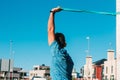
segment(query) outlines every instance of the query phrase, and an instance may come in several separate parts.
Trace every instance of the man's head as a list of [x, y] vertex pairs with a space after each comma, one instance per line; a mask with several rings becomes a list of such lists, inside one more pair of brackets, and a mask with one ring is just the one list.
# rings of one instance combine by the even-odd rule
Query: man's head
[[56, 33], [55, 36], [55, 40], [57, 41], [61, 48], [64, 48], [66, 45], [65, 38], [63, 34], [61, 33]]

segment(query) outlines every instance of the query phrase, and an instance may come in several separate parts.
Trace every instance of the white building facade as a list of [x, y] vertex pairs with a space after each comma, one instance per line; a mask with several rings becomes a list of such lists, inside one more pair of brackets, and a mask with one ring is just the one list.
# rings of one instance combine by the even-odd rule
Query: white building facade
[[92, 80], [93, 76], [94, 70], [92, 62], [92, 57], [91, 56], [87, 56], [86, 59], [86, 64], [84, 66], [84, 76], [83, 76], [85, 80]]
[[41, 65], [43, 66], [37, 65], [35, 66], [33, 66], [33, 70], [30, 70], [29, 73], [29, 80], [32, 80], [33, 77], [39, 77], [46, 78], [50, 78], [50, 67], [49, 66]]
[[108, 50], [107, 55], [107, 61], [104, 62], [104, 80], [116, 80], [116, 60], [114, 56], [115, 55], [114, 50]]
[[[116, 51], [117, 65], [117, 69], [116, 73], [117, 77], [117, 80], [120, 80], [120, 14], [118, 15], [116, 15]], [[116, 11], [119, 12], [120, 12], [120, 0], [116, 0]]]

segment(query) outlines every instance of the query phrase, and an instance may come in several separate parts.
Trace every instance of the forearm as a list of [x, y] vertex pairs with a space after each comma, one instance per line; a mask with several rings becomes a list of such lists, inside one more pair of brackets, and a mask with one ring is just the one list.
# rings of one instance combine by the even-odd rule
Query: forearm
[[55, 28], [54, 18], [54, 14], [56, 13], [50, 12], [50, 14], [48, 22], [48, 32], [54, 32]]

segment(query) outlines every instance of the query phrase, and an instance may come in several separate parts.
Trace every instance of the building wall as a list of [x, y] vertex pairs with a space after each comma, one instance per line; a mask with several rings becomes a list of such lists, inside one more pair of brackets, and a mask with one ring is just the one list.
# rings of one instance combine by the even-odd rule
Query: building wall
[[31, 79], [33, 78], [31, 77], [37, 76], [44, 77], [44, 74], [47, 72], [44, 70], [32, 70], [28, 73], [30, 74], [29, 77]]
[[[117, 69], [116, 73], [117, 77], [117, 80], [120, 80], [120, 15], [116, 15], [116, 52], [117, 64], [116, 63]], [[120, 12], [120, 0], [116, 0], [116, 12]]]
[[[23, 76], [25, 76], [25, 75], [21, 75], [21, 73], [23, 73], [22, 71], [22, 68], [18, 68], [18, 67], [13, 67], [13, 60], [10, 59], [0, 59], [0, 80], [7, 80], [9, 79], [12, 80], [13, 78], [15, 80], [23, 79]], [[27, 72], [24, 72], [24, 74], [27, 74]], [[28, 78], [26, 78], [27, 80]], [[26, 77], [27, 77], [27, 76]]]
[[[45, 78], [49, 78], [50, 76], [50, 71], [49, 66], [44, 66], [36, 65], [38, 66], [33, 66], [33, 70], [30, 70], [29, 73], [29, 78], [30, 80], [35, 76], [39, 76]], [[46, 76], [46, 74], [47, 74], [47, 75]]]
[[0, 71], [10, 71], [8, 70], [13, 71], [13, 60], [7, 59], [0, 59]]
[[104, 62], [104, 79], [107, 79], [110, 80], [113, 76], [115, 80], [116, 78], [116, 74], [115, 76], [116, 72], [116, 60], [114, 58], [114, 51], [112, 50], [113, 51], [109, 50], [108, 53], [108, 57], [107, 61]]
[[9, 59], [0, 59], [0, 80], [3, 79], [7, 79], [11, 77], [11, 74], [9, 73], [13, 72], [13, 60]]
[[89, 78], [92, 79], [94, 71], [93, 65], [92, 62], [92, 57], [88, 56], [90, 57], [86, 57], [86, 64], [84, 66], [84, 76], [83, 77], [87, 79]]
[[95, 73], [96, 79], [101, 80], [102, 80], [102, 66], [96, 66], [95, 69], [96, 72]]

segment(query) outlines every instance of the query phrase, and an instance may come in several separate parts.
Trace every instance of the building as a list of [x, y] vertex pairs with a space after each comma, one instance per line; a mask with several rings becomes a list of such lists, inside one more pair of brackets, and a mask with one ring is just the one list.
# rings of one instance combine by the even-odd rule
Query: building
[[29, 79], [32, 80], [32, 78], [36, 76], [36, 77], [40, 77], [48, 79], [50, 78], [50, 67], [49, 66], [45, 66], [43, 63], [43, 65], [39, 65], [33, 66], [33, 70], [30, 70], [29, 73]]
[[87, 56], [86, 59], [86, 64], [84, 66], [84, 73], [83, 78], [86, 80], [92, 80], [93, 76], [94, 70], [92, 62], [92, 57], [91, 56]]
[[9, 59], [0, 59], [0, 79], [10, 79], [11, 78], [11, 74], [9, 74], [13, 72], [13, 60]]
[[75, 80], [79, 78], [79, 74], [76, 70], [75, 67], [72, 72], [72, 76], [73, 80], [75, 79]]
[[29, 73], [21, 68], [15, 67], [13, 69], [13, 73], [11, 73], [12, 75], [12, 79], [10, 80], [14, 79], [12, 80], [28, 80], [29, 79], [28, 74]]
[[93, 64], [94, 68], [94, 72], [93, 77], [94, 79], [103, 80], [104, 75], [103, 70], [104, 72], [104, 62], [108, 59], [103, 59], [93, 62], [94, 66]]
[[25, 71], [23, 72], [22, 68], [14, 67], [13, 66], [13, 60], [9, 59], [0, 59], [0, 80], [18, 80], [23, 79], [24, 80], [28, 80], [28, 79], [27, 73], [29, 73]]
[[[117, 76], [116, 80], [120, 80], [120, 15], [116, 15], [116, 59], [117, 57], [116, 66], [116, 76]], [[120, 0], [116, 0], [116, 13], [119, 12], [120, 12]]]
[[107, 61], [104, 62], [104, 79], [107, 80], [116, 80], [116, 71], [117, 73], [116, 68], [116, 60], [114, 56], [115, 54], [114, 55], [114, 50], [108, 50], [107, 55]]
[[117, 63], [117, 59], [116, 61], [114, 50], [110, 49], [107, 51], [107, 59], [103, 59], [96, 61], [92, 63], [92, 57], [91, 56], [87, 56], [86, 59], [86, 64], [81, 68], [80, 73], [81, 79], [88, 80], [117, 80], [117, 74], [116, 76], [117, 70], [117, 65], [116, 67]]

